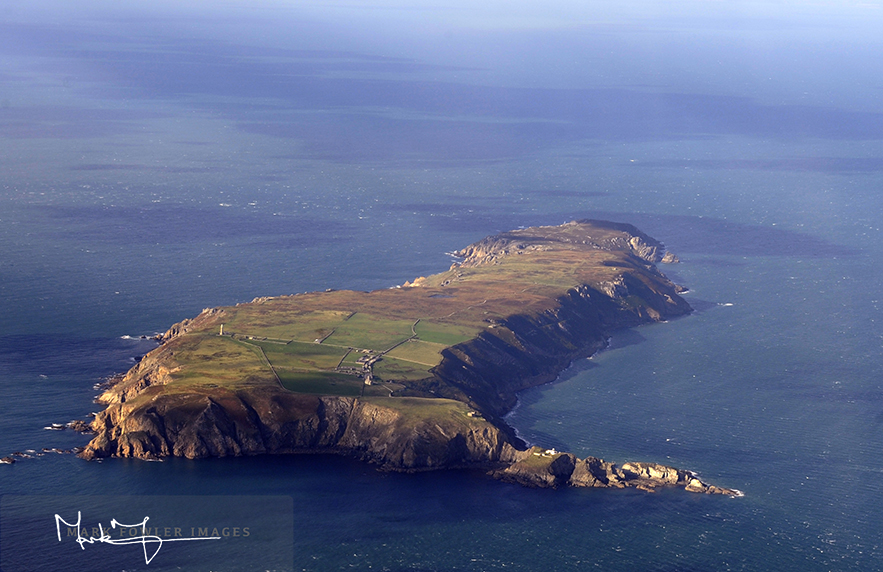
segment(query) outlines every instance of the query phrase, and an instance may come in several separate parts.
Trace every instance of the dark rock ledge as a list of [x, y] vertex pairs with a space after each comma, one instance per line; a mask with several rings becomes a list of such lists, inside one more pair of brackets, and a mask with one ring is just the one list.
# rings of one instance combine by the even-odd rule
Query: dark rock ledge
[[707, 484], [700, 480], [694, 473], [655, 463], [629, 462], [619, 465], [593, 457], [580, 459], [571, 454], [534, 447], [517, 455], [517, 459], [505, 469], [492, 472], [493, 476], [502, 480], [539, 488], [556, 488], [564, 486], [600, 488], [626, 488], [630, 487], [649, 492], [665, 487], [681, 487], [690, 492], [743, 496], [740, 491]]

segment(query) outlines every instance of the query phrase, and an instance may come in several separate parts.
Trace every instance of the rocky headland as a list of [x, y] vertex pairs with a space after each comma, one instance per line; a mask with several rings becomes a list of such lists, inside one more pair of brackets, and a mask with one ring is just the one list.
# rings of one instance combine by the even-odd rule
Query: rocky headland
[[108, 457], [158, 458], [172, 456], [195, 458], [288, 453], [335, 453], [370, 461], [387, 470], [418, 471], [446, 468], [481, 468], [504, 480], [537, 487], [567, 486], [653, 489], [676, 485], [689, 491], [736, 495], [738, 491], [707, 485], [690, 472], [652, 463], [616, 463], [527, 447], [502, 418], [515, 404], [517, 391], [554, 380], [574, 359], [587, 357], [604, 347], [612, 331], [687, 314], [692, 309], [678, 294], [683, 291], [657, 270], [655, 263], [677, 261], [661, 244], [631, 226], [598, 221], [579, 221], [556, 227], [533, 227], [486, 238], [456, 253], [463, 259], [441, 274], [419, 278], [398, 288], [372, 292], [332, 291], [259, 299], [232, 307], [207, 309], [198, 316], [174, 325], [161, 338], [162, 343], [98, 397], [106, 407], [90, 424], [95, 436], [79, 455], [86, 460]]

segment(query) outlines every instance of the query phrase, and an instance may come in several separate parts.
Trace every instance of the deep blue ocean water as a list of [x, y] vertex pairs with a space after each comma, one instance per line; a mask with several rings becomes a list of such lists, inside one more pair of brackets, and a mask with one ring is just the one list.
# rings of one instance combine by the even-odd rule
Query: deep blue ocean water
[[[449, 267], [449, 252], [497, 231], [591, 217], [632, 223], [665, 243], [682, 261], [661, 269], [689, 289], [692, 316], [616, 334], [608, 350], [573, 365], [557, 382], [524, 392], [509, 421], [532, 443], [616, 461], [657, 461], [696, 471], [711, 483], [742, 490], [743, 498], [701, 496], [678, 491], [530, 490], [466, 472], [389, 475], [352, 460], [320, 456], [86, 463], [70, 455], [47, 454], [0, 467], [0, 566], [4, 570], [649, 570], [663, 572], [877, 570], [883, 561], [883, 354], [882, 302], [883, 114], [879, 31], [883, 13], [878, 4], [657, 3], [446, 6], [419, 3], [251, 5], [68, 6], [46, 0], [0, 10], [0, 455], [82, 445], [87, 437], [43, 427], [96, 412], [94, 384], [133, 365], [153, 344], [146, 338], [208, 307], [325, 288], [381, 289]], [[194, 523], [253, 528], [251, 537], [165, 545], [148, 566], [139, 547], [58, 542], [53, 514], [83, 509], [83, 519]]]

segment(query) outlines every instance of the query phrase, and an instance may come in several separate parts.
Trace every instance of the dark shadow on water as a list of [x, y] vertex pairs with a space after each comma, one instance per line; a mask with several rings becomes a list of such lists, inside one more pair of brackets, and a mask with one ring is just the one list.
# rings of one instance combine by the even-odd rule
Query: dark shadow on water
[[[600, 366], [588, 359], [581, 359], [576, 361], [568, 368], [554, 381], [543, 385], [530, 388], [519, 392], [517, 409], [524, 408], [529, 409], [544, 399], [544, 393], [551, 389], [553, 385], [570, 380], [582, 373]], [[560, 451], [567, 451], [569, 448], [568, 444], [562, 441], [555, 435], [544, 431], [540, 431], [531, 426], [531, 419], [527, 416], [518, 416], [517, 428], [521, 437], [527, 441], [529, 445], [535, 445], [550, 448], [554, 448]], [[511, 420], [506, 420], [512, 425]]]
[[569, 448], [567, 444], [554, 435], [546, 432], [537, 430], [531, 427], [523, 427], [523, 433], [519, 436], [526, 441], [528, 446], [537, 446], [545, 448], [553, 448], [559, 451], [568, 451]]
[[787, 229], [734, 222], [718, 218], [684, 215], [664, 215], [633, 213], [608, 213], [594, 213], [605, 218], [612, 217], [616, 220], [627, 220], [649, 234], [664, 237], [664, 243], [676, 253], [688, 253], [739, 256], [791, 256], [824, 257], [849, 256], [859, 254], [857, 249], [832, 243], [811, 235]]
[[701, 313], [719, 306], [717, 303], [711, 302], [705, 300], [697, 299], [691, 297], [686, 299], [690, 305], [696, 313]]
[[611, 336], [608, 347], [604, 351], [614, 350], [637, 345], [646, 341], [646, 338], [636, 329], [626, 329], [618, 331]]
[[[570, 381], [585, 373], [601, 366], [595, 361], [589, 358], [577, 359], [553, 381], [546, 384], [521, 391], [518, 395], [518, 408], [525, 408], [529, 409], [544, 399], [544, 394], [558, 384]], [[571, 447], [554, 434], [538, 430], [530, 425], [529, 417], [521, 416], [519, 419], [518, 428], [524, 438], [528, 440], [530, 445], [535, 445], [550, 448], [554, 448], [560, 451], [568, 451]], [[602, 352], [639, 344], [647, 339], [634, 329], [626, 329], [615, 333], [611, 338], [609, 344]]]
[[552, 384], [563, 382], [571, 379], [582, 373], [599, 367], [598, 364], [593, 361], [589, 358], [582, 358], [574, 361], [568, 368], [563, 371], [555, 381], [540, 387], [546, 387]]
[[678, 264], [658, 264], [657, 266], [661, 272], [667, 276], [673, 283], [686, 287], [687, 285], [686, 281], [683, 277], [678, 274], [677, 269], [679, 268]]

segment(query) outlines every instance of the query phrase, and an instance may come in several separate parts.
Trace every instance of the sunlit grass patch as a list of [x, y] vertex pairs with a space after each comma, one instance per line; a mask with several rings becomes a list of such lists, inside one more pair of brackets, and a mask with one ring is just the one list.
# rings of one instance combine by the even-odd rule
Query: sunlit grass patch
[[248, 384], [259, 382], [274, 382], [274, 377], [257, 349], [226, 337], [214, 336], [194, 336], [180, 343], [175, 356], [178, 362], [187, 364], [187, 368], [173, 374], [174, 385], [179, 386], [209, 385], [228, 386]]
[[334, 369], [347, 352], [347, 349], [338, 347], [330, 347], [315, 343], [292, 342], [288, 344], [281, 344], [251, 340], [248, 342], [262, 347], [269, 361], [275, 367], [311, 369]]
[[413, 381], [427, 378], [431, 376], [429, 372], [429, 367], [412, 362], [400, 360], [390, 357], [384, 356], [381, 360], [375, 363], [373, 367], [374, 374], [382, 380], [387, 381]]
[[384, 355], [384, 359], [395, 358], [418, 363], [431, 368], [441, 362], [441, 351], [449, 345], [413, 340], [409, 340]]
[[330, 372], [297, 372], [281, 370], [276, 370], [284, 389], [299, 393], [346, 396], [359, 396], [361, 392], [364, 382], [363, 378]]
[[[343, 322], [350, 314], [349, 312], [327, 310], [305, 311], [296, 307], [301, 301], [297, 298], [285, 298], [277, 302], [264, 304], [270, 308], [260, 306], [247, 312], [238, 307], [234, 309], [225, 324], [225, 332], [254, 337], [311, 342], [326, 337], [335, 327]], [[257, 308], [263, 311], [257, 312]]]
[[338, 326], [332, 335], [325, 340], [324, 344], [336, 345], [345, 347], [362, 348], [383, 351], [412, 336], [412, 327], [413, 321], [384, 319], [370, 314], [356, 313], [349, 319]]
[[426, 342], [441, 344], [448, 346], [464, 342], [476, 336], [481, 330], [481, 328], [425, 320], [421, 320], [415, 327], [419, 339]]
[[449, 423], [464, 429], [484, 425], [488, 422], [479, 416], [470, 416], [471, 409], [464, 403], [450, 399], [438, 398], [394, 397], [365, 397], [365, 401], [393, 409], [400, 413], [405, 423], [416, 423], [429, 420]]

